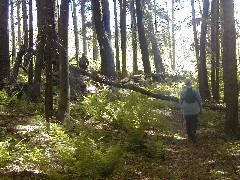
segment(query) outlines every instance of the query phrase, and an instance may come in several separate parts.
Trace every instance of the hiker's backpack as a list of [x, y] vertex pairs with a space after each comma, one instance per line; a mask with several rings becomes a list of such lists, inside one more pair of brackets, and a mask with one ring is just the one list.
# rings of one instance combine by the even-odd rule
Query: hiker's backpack
[[196, 95], [193, 91], [193, 89], [191, 88], [187, 88], [187, 91], [186, 91], [184, 99], [185, 99], [185, 102], [189, 103], [193, 103], [197, 100]]

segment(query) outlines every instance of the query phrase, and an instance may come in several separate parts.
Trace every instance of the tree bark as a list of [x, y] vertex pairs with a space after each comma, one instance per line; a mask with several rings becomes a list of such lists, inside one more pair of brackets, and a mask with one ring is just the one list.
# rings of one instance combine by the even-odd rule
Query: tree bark
[[223, 69], [224, 91], [224, 97], [226, 105], [226, 112], [225, 129], [228, 134], [232, 135], [236, 134], [239, 130], [238, 125], [239, 125], [238, 116], [238, 99], [239, 93], [237, 75], [237, 70], [236, 47], [236, 34], [234, 14], [234, 6], [233, 0], [222, 0], [223, 16], [224, 33], [223, 36]]
[[85, 7], [85, 0], [81, 0], [81, 8], [82, 24], [82, 32], [83, 48], [83, 54], [84, 52], [87, 56], [87, 43], [86, 28], [86, 22]]
[[102, 10], [102, 20], [106, 31], [108, 35], [109, 40], [111, 40], [111, 36], [110, 21], [110, 17], [109, 4], [108, 0], [101, 0]]
[[92, 33], [93, 38], [92, 43], [93, 49], [93, 53], [92, 57], [93, 61], [97, 61], [99, 58], [98, 42], [97, 37], [95, 24], [94, 19], [94, 11], [92, 11], [92, 21], [93, 35]]
[[0, 3], [0, 84], [2, 84], [4, 79], [9, 78], [10, 76], [10, 66], [9, 49], [9, 33], [8, 26], [9, 14], [8, 16], [9, 8], [9, 0], [1, 0]]
[[94, 20], [97, 36], [98, 42], [99, 42], [101, 57], [101, 74], [105, 75], [108, 77], [115, 78], [115, 68], [114, 61], [113, 50], [106, 30], [104, 24], [102, 17], [101, 8], [99, 0], [92, 0], [92, 4], [94, 15]]
[[144, 71], [145, 74], [151, 74], [151, 68], [149, 58], [148, 46], [146, 38], [145, 31], [143, 23], [143, 13], [142, 8], [143, 8], [141, 0], [136, 0], [136, 6], [137, 22], [138, 32], [140, 47], [142, 55], [142, 59], [143, 63]]
[[15, 37], [16, 39], [15, 32], [15, 27], [14, 12], [14, 6], [15, 8], [14, 3], [15, 5], [14, 0], [11, 0], [10, 3], [11, 7], [11, 11], [10, 15], [11, 19], [11, 28], [12, 44], [12, 62], [10, 63], [14, 64], [13, 63], [16, 59], [16, 42]]
[[119, 76], [120, 76], [121, 72], [120, 67], [119, 49], [119, 35], [118, 22], [117, 7], [117, 0], [114, 0], [114, 9], [115, 25], [115, 51], [116, 67], [116, 75]]
[[[32, 0], [29, 0], [29, 49], [32, 49], [33, 51], [33, 44], [34, 46], [33, 39], [33, 17], [32, 4]], [[29, 58], [28, 73], [28, 84], [31, 85], [33, 84], [33, 55], [32, 57], [33, 53], [29, 53]]]
[[135, 7], [134, 0], [131, 0], [130, 3], [131, 20], [131, 26], [132, 40], [132, 44], [133, 60], [133, 74], [137, 74], [138, 70], [137, 53], [137, 27], [136, 20], [135, 15], [136, 17], [136, 12]]
[[219, 45], [219, 0], [212, 0], [211, 7], [211, 83], [213, 99], [214, 101], [219, 102], [220, 98], [219, 85], [219, 60], [220, 56]]
[[57, 0], [46, 0], [45, 4], [46, 10], [46, 14], [44, 28], [46, 36], [46, 43], [44, 48], [45, 62], [46, 66], [45, 73], [46, 78], [45, 91], [45, 111], [46, 121], [49, 122], [53, 115], [53, 65], [57, 64], [57, 59], [56, 53], [57, 55], [57, 49], [56, 44], [57, 38], [56, 34], [57, 34], [56, 30], [55, 15], [55, 1]]
[[195, 6], [194, 4], [195, 0], [191, 0], [192, 14], [192, 24], [193, 28], [194, 42], [195, 54], [197, 63], [198, 73], [198, 79], [200, 79], [199, 64], [199, 44], [197, 34], [196, 18], [195, 15]]
[[62, 0], [61, 3], [60, 16], [60, 20], [59, 37], [61, 45], [59, 49], [60, 67], [60, 96], [58, 112], [58, 120], [63, 123], [63, 122], [69, 118], [70, 114], [70, 95], [69, 76], [69, 72], [68, 53], [68, 34], [69, 8], [69, 0]]
[[77, 1], [73, 0], [73, 23], [74, 29], [75, 45], [76, 50], [75, 53], [76, 64], [78, 67], [79, 55], [79, 37], [78, 28], [77, 13], [76, 6], [77, 8], [76, 2]]
[[46, 6], [44, 1], [40, 0], [36, 0], [37, 12], [37, 25], [38, 31], [36, 49], [37, 53], [36, 54], [36, 58], [34, 74], [33, 88], [32, 97], [33, 100], [36, 100], [40, 98], [41, 90], [40, 92], [41, 86], [41, 79], [43, 67], [44, 57], [44, 47], [46, 42], [46, 36], [44, 30], [43, 31], [45, 19], [44, 15], [46, 14]]
[[28, 47], [28, 23], [27, 19], [28, 21], [27, 11], [27, 7], [26, 0], [22, 0], [22, 11], [23, 23], [23, 27], [24, 37], [23, 35], [24, 45], [26, 47]]
[[199, 87], [200, 93], [203, 99], [206, 100], [206, 99], [209, 100], [211, 99], [210, 89], [209, 88], [207, 71], [206, 62], [206, 39], [207, 27], [207, 23], [209, 7], [209, 0], [204, 0], [203, 7], [203, 11], [201, 29], [200, 47], [199, 68]]
[[[149, 12], [148, 19], [148, 31], [149, 29], [148, 34], [149, 38], [152, 45], [152, 52], [154, 57], [154, 61], [156, 72], [156, 73], [160, 74], [164, 74], [165, 72], [165, 71], [162, 60], [160, 51], [159, 49], [157, 40], [152, 19], [152, 14], [153, 13]], [[149, 8], [147, 9], [153, 9], [152, 5], [149, 1], [148, 4]]]
[[127, 40], [126, 35], [126, 0], [120, 0], [120, 20], [121, 36], [121, 43], [122, 59], [122, 78], [123, 78], [127, 77], [126, 56], [126, 44]]
[[175, 58], [175, 0], [172, 0], [172, 61], [171, 66], [173, 71], [175, 71], [176, 62], [174, 61], [176, 61]]
[[21, 35], [21, 18], [20, 14], [21, 2], [20, 0], [17, 0], [17, 18], [18, 32], [18, 48], [20, 49], [22, 44]]

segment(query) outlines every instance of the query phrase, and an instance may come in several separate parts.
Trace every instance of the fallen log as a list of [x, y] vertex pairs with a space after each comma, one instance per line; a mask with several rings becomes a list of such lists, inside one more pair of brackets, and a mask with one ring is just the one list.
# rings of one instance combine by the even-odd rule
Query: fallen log
[[[97, 82], [102, 83], [107, 85], [112, 86], [119, 88], [131, 90], [135, 91], [148, 96], [151, 97], [158, 99], [170, 101], [174, 102], [179, 103], [179, 98], [171, 96], [168, 96], [156, 93], [151, 92], [144, 89], [134, 84], [129, 83], [125, 83], [117, 82], [105, 78], [105, 76], [101, 76], [96, 74], [91, 73], [90, 71], [86, 71], [77, 67], [71, 66], [70, 67], [70, 71], [81, 74], [82, 75], [90, 77], [93, 80]], [[225, 108], [223, 105], [207, 104], [203, 104], [203, 107], [206, 108], [213, 110], [225, 110]]]

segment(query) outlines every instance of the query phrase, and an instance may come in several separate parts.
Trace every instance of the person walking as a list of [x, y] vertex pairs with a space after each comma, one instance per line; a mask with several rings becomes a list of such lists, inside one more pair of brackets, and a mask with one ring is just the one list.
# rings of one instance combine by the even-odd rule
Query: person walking
[[180, 96], [180, 100], [181, 110], [182, 114], [186, 121], [186, 127], [187, 135], [190, 140], [194, 142], [196, 142], [196, 134], [198, 119], [199, 114], [203, 113], [202, 112], [202, 101], [201, 96], [198, 90], [192, 87], [192, 83], [191, 79], [186, 79], [185, 83], [186, 87], [186, 88], [183, 89]]

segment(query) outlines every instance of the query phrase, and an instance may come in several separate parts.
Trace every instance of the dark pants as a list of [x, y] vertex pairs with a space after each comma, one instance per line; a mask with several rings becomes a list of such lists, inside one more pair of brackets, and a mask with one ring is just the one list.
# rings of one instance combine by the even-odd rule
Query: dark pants
[[194, 141], [196, 141], [196, 134], [198, 119], [198, 115], [187, 115], [185, 116], [186, 122], [186, 126], [188, 138]]

